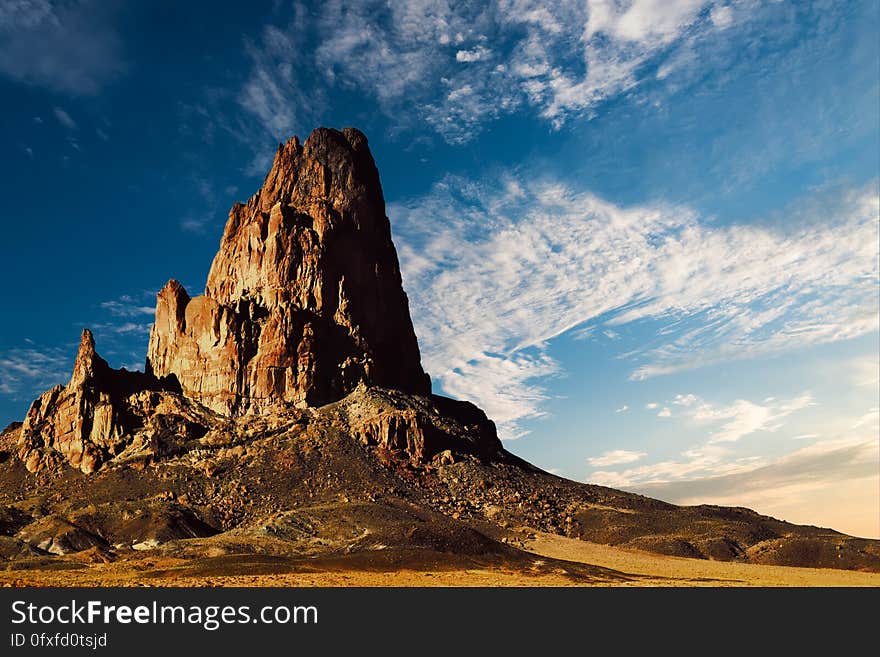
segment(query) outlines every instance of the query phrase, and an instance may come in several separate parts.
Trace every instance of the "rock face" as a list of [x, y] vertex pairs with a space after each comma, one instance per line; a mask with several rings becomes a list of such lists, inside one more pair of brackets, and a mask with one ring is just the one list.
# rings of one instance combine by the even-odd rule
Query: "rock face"
[[479, 408], [468, 402], [458, 401], [434, 395], [430, 397], [403, 395], [391, 390], [360, 387], [337, 405], [350, 435], [364, 444], [407, 455], [413, 462], [427, 462], [446, 452], [467, 453], [488, 461], [500, 458], [503, 446], [497, 436], [495, 425]]
[[351, 128], [340, 131], [320, 128], [301, 145], [296, 137], [280, 146], [263, 187], [245, 204], [232, 207], [218, 253], [211, 268], [204, 296], [191, 298], [178, 282], [171, 280], [160, 293], [147, 358], [147, 372], [160, 376], [175, 375], [185, 394], [220, 413], [232, 416], [263, 411], [281, 404], [300, 407], [321, 405], [344, 397], [361, 382], [423, 396], [430, 393], [430, 380], [423, 371], [387, 217], [377, 170], [363, 133]]
[[[501, 450], [494, 425], [477, 407], [432, 396], [430, 378], [423, 372], [378, 174], [365, 137], [356, 129], [333, 130], [320, 127], [302, 145], [296, 137], [280, 146], [262, 188], [246, 203], [233, 206], [203, 296], [192, 297], [173, 279], [158, 294], [155, 321], [150, 337], [145, 374], [113, 370], [96, 352], [92, 334], [85, 330], [69, 384], [49, 390], [32, 404], [18, 435], [16, 451], [30, 472], [53, 470], [66, 463], [89, 474], [108, 462], [136, 464], [188, 451], [207, 431], [222, 434], [238, 420], [290, 422], [290, 413], [351, 397], [345, 409], [358, 409], [345, 423], [354, 440], [424, 462], [443, 451], [455, 450], [490, 459]], [[377, 397], [379, 405], [363, 402], [370, 389], [385, 390], [391, 397]]]
[[113, 369], [96, 353], [93, 334], [86, 328], [82, 334], [81, 341], [70, 381], [66, 386], [55, 386], [33, 402], [24, 420], [18, 442], [19, 455], [30, 472], [53, 467], [64, 461], [86, 473], [93, 472], [103, 462], [121, 452], [127, 444], [127, 439], [142, 423], [136, 411], [127, 400], [136, 393], [148, 391], [179, 391], [179, 387], [173, 379], [160, 380], [148, 374]]

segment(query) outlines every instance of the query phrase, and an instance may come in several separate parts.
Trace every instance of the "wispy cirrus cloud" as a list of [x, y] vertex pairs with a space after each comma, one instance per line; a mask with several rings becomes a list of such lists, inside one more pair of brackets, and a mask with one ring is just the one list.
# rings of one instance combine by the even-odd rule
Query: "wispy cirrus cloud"
[[256, 116], [265, 130], [277, 140], [284, 140], [290, 137], [293, 131], [308, 121], [323, 107], [323, 96], [320, 86], [311, 84], [307, 90], [298, 76], [301, 69], [309, 64], [303, 39], [305, 34], [301, 27], [304, 21], [308, 20], [308, 14], [302, 6], [295, 5], [291, 23], [284, 26], [266, 25], [258, 42], [246, 41], [245, 51], [252, 64], [251, 72], [237, 98], [239, 105], [248, 112]]
[[696, 407], [687, 411], [686, 415], [700, 423], [717, 423], [722, 422], [721, 426], [710, 435], [708, 443], [734, 442], [745, 436], [758, 431], [775, 431], [782, 426], [782, 420], [790, 414], [814, 404], [811, 393], [805, 393], [789, 400], [765, 399], [761, 404], [740, 398], [730, 405], [720, 406], [701, 401]]
[[155, 291], [144, 290], [131, 294], [124, 294], [116, 298], [102, 302], [98, 306], [101, 312], [83, 325], [88, 327], [94, 332], [99, 353], [113, 361], [122, 363], [129, 369], [133, 369], [132, 364], [142, 359], [144, 343], [151, 329], [155, 312]]
[[108, 82], [123, 72], [126, 66], [122, 53], [122, 41], [112, 22], [110, 13], [111, 3], [100, 3], [92, 0], [70, 1], [36, 0], [12, 0], [0, 4], [0, 74], [16, 80], [45, 87], [53, 91], [79, 95], [96, 93]]
[[24, 345], [0, 350], [0, 393], [18, 401], [32, 400], [52, 386], [69, 380], [82, 328], [87, 326], [95, 335], [97, 352], [110, 362], [111, 366], [125, 366], [128, 370], [141, 369], [145, 343], [151, 329], [155, 306], [147, 304], [155, 299], [156, 291], [142, 290], [99, 303], [88, 315], [69, 327], [70, 342], [60, 347], [39, 345], [28, 339]]
[[16, 399], [27, 400], [35, 397], [53, 385], [66, 382], [70, 378], [73, 356], [64, 349], [58, 348], [39, 348], [31, 343], [24, 347], [10, 348], [0, 353], [0, 393]]
[[124, 322], [103, 322], [93, 323], [91, 327], [93, 331], [97, 334], [106, 336], [110, 335], [121, 336], [145, 336], [149, 334], [152, 326], [152, 322], [139, 322], [126, 321]]
[[527, 182], [509, 174], [483, 183], [448, 177], [424, 197], [388, 206], [414, 317], [427, 368], [447, 393], [477, 400], [502, 426], [507, 435], [521, 435], [520, 420], [541, 416], [544, 393], [539, 378], [560, 373], [562, 367], [546, 354], [546, 342], [571, 330], [596, 325], [646, 324], [657, 336], [651, 342], [629, 345], [619, 339], [618, 353], [632, 364], [632, 378], [636, 380], [729, 360], [753, 357], [862, 335], [878, 328], [878, 193], [876, 184], [846, 192], [821, 209], [821, 221], [799, 221], [787, 230], [760, 224], [718, 225], [686, 208], [661, 206], [618, 207], [589, 192], [556, 182]]
[[648, 454], [643, 452], [624, 450], [613, 450], [603, 453], [601, 456], [588, 458], [588, 463], [593, 467], [605, 467], [631, 463], [640, 459]]
[[[254, 66], [243, 90], [244, 104], [276, 138], [289, 135], [292, 127], [305, 122], [314, 103], [313, 90], [324, 88], [352, 88], [370, 96], [381, 110], [403, 125], [427, 122], [449, 142], [458, 143], [468, 141], [493, 119], [526, 107], [557, 128], [571, 117], [589, 115], [601, 102], [627, 92], [646, 80], [665, 78], [685, 61], [699, 63], [694, 50], [711, 46], [714, 38], [739, 23], [748, 21], [760, 5], [750, 2], [729, 3], [710, 0], [559, 1], [551, 4], [524, 0], [452, 3], [445, 0], [394, 3], [329, 0], [312, 13], [294, 4], [295, 20], [268, 25], [260, 42], [246, 44]], [[655, 76], [652, 69], [669, 60], [664, 76]], [[303, 98], [304, 78], [309, 80], [310, 98]], [[314, 43], [299, 43], [311, 34]]]
[[151, 316], [155, 314], [155, 307], [140, 303], [130, 295], [123, 295], [116, 299], [105, 301], [99, 304], [102, 309], [106, 310], [115, 317], [130, 318], [134, 317]]
[[[812, 394], [806, 393], [790, 399], [767, 398], [761, 402], [739, 399], [730, 404], [713, 404], [697, 398], [697, 403], [683, 412], [680, 419], [706, 429], [707, 435], [704, 442], [683, 451], [678, 457], [619, 471], [599, 470], [592, 472], [588, 477], [591, 482], [610, 486], [631, 488], [661, 482], [680, 481], [752, 470], [762, 465], [761, 457], [735, 455], [731, 445], [746, 436], [758, 433], [773, 433], [782, 428], [786, 417], [813, 404]], [[629, 463], [624, 460], [602, 462], [590, 458], [589, 464], [595, 468]], [[671, 417], [671, 412], [664, 414], [662, 410], [657, 417]]]
[[68, 129], [77, 129], [77, 124], [67, 111], [59, 107], [53, 107], [53, 113], [60, 124]]

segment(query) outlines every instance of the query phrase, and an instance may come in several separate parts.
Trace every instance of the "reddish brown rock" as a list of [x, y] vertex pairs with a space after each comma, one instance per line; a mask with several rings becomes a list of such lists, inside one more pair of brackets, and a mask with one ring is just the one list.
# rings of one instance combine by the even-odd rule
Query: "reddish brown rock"
[[18, 443], [19, 455], [30, 472], [51, 468], [64, 461], [88, 474], [97, 469], [101, 463], [121, 452], [127, 445], [126, 437], [143, 423], [127, 400], [131, 396], [143, 391], [174, 390], [174, 382], [170, 380], [161, 381], [143, 373], [114, 370], [96, 353], [94, 339], [90, 330], [84, 329], [70, 382], [65, 386], [59, 385], [49, 390], [32, 403], [21, 428]]
[[219, 412], [232, 415], [263, 411], [277, 405], [316, 406], [344, 397], [362, 382], [415, 394], [430, 394], [430, 381], [422, 369], [379, 179], [365, 136], [351, 127], [342, 131], [320, 128], [302, 144], [295, 137], [280, 147], [262, 188], [245, 204], [234, 205], [208, 278], [205, 295], [191, 299], [177, 281], [171, 281], [159, 295], [147, 362], [148, 371], [160, 376], [176, 375], [186, 395]]
[[193, 298], [173, 279], [159, 292], [144, 374], [111, 369], [96, 352], [92, 334], [85, 330], [69, 384], [49, 390], [33, 403], [17, 436], [17, 452], [30, 472], [55, 469], [64, 462], [89, 474], [108, 462], [142, 466], [151, 459], [170, 457], [203, 446], [199, 441], [206, 434], [207, 446], [241, 420], [252, 427], [269, 421], [282, 425], [297, 421], [294, 409], [321, 406], [344, 398], [349, 434], [366, 444], [408, 454], [414, 461], [426, 461], [445, 449], [490, 458], [501, 450], [493, 424], [476, 407], [430, 396], [430, 380], [422, 368], [377, 171], [364, 136], [354, 128], [340, 131], [320, 128], [302, 144], [295, 137], [280, 147], [262, 188], [246, 203], [233, 206], [203, 294]]

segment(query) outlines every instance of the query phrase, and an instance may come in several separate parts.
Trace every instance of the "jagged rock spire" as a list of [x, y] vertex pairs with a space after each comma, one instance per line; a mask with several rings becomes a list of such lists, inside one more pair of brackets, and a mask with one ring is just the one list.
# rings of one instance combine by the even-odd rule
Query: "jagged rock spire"
[[280, 145], [262, 188], [244, 204], [233, 205], [203, 296], [192, 298], [173, 280], [159, 293], [155, 325], [151, 334], [147, 370], [159, 376], [176, 375], [186, 395], [226, 415], [256, 412], [281, 404], [318, 405], [342, 398], [362, 381], [410, 393], [430, 394], [430, 382], [422, 367], [377, 171], [365, 136], [354, 128], [337, 131], [319, 127], [302, 145], [296, 137]]

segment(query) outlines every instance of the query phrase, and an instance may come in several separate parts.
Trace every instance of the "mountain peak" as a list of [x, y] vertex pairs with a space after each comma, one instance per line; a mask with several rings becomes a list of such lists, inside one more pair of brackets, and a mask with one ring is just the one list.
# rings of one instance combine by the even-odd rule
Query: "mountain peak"
[[430, 382], [423, 369], [388, 221], [379, 176], [365, 136], [353, 127], [340, 130], [317, 128], [301, 145], [296, 136], [280, 146], [262, 188], [247, 203], [233, 206], [202, 297], [190, 298], [178, 285], [160, 294], [148, 355], [148, 370], [160, 376], [176, 375], [186, 394], [218, 412], [230, 414], [254, 413], [274, 405], [313, 406], [341, 399], [361, 381], [414, 394], [430, 394]]

